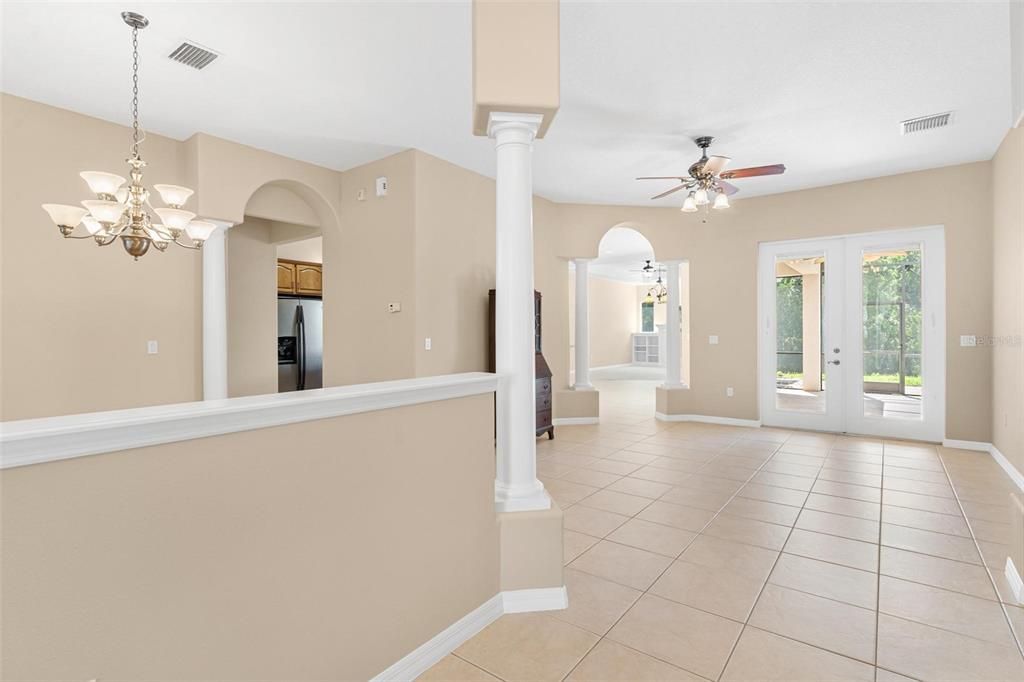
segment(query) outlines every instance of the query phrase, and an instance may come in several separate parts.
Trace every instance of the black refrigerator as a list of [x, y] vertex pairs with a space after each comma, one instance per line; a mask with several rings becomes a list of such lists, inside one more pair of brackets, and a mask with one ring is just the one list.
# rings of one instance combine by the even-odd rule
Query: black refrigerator
[[278, 380], [279, 392], [284, 392], [317, 388], [322, 388], [323, 320], [323, 304], [321, 299], [289, 297], [278, 297]]

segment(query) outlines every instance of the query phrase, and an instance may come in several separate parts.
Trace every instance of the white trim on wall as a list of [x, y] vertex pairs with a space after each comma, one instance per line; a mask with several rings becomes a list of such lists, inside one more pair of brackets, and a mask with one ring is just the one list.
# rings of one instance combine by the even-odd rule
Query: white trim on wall
[[558, 426], [583, 425], [593, 425], [599, 423], [599, 417], [567, 417], [565, 418], [556, 418], [552, 419], [552, 426]]
[[968, 441], [949, 439], [944, 439], [942, 442], [943, 447], [982, 452], [988, 453], [1004, 471], [1007, 475], [1020, 490], [1024, 492], [1024, 476], [1001, 452], [994, 444], [985, 442], [975, 441]]
[[762, 425], [760, 420], [755, 420], [705, 415], [687, 414], [667, 414], [656, 412], [656, 419], [667, 422], [695, 422], [756, 428]]
[[504, 614], [558, 610], [568, 608], [568, 598], [565, 586], [560, 587], [513, 590], [500, 592], [373, 678], [370, 682], [406, 682], [417, 678], [446, 656]]
[[103, 412], [13, 421], [0, 423], [0, 468], [9, 468], [263, 428], [495, 392], [499, 386], [499, 375], [486, 373], [464, 373], [276, 394], [203, 401]]

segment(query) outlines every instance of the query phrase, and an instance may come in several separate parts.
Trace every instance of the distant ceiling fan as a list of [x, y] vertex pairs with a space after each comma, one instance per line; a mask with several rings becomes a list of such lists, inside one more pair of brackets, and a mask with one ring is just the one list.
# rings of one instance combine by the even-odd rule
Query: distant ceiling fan
[[659, 270], [654, 266], [652, 264], [652, 260], [648, 259], [644, 261], [644, 265], [641, 269], [630, 270], [630, 272], [638, 272], [642, 273], [644, 279], [650, 279]]
[[777, 164], [731, 170], [723, 170], [731, 159], [723, 156], [708, 156], [707, 151], [715, 138], [709, 136], [696, 137], [695, 143], [702, 151], [701, 158], [689, 167], [687, 176], [656, 176], [640, 177], [636, 180], [678, 180], [681, 184], [653, 197], [652, 201], [685, 189], [690, 191], [681, 208], [682, 212], [696, 212], [700, 206], [712, 205], [714, 209], [724, 209], [729, 207], [728, 197], [740, 190], [726, 180], [781, 174], [786, 170], [785, 164]]

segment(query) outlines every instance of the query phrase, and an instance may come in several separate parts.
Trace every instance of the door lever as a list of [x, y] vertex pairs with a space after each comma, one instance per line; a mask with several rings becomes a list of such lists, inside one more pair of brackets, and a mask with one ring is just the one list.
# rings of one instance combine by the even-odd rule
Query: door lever
[[840, 360], [836, 359], [838, 360], [835, 360], [827, 361], [827, 364], [838, 365], [840, 365]]

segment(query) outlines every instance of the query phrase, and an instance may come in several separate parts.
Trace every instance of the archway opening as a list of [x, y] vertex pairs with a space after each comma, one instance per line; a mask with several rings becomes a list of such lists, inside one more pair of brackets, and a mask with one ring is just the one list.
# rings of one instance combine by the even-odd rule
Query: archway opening
[[309, 189], [292, 182], [276, 182], [264, 185], [255, 191], [246, 204], [243, 221], [230, 229], [226, 235], [228, 338], [228, 393], [230, 397], [320, 388], [324, 386], [323, 374], [325, 350], [323, 321], [325, 301], [323, 284], [327, 267], [324, 256], [325, 216]]
[[[606, 231], [597, 246], [597, 257], [586, 261], [586, 295], [579, 297], [577, 289], [584, 280], [577, 276], [577, 259], [570, 262], [569, 293], [570, 325], [570, 374], [576, 386], [577, 363], [585, 357], [588, 361], [586, 376], [589, 384], [600, 391], [602, 414], [631, 415], [649, 417], [655, 410], [655, 388], [666, 381], [668, 305], [669, 297], [668, 267], [658, 261], [653, 246], [640, 229], [629, 224], [619, 224]], [[688, 380], [688, 266], [683, 262], [679, 268], [679, 286], [683, 323], [681, 327], [684, 339], [680, 365], [684, 370], [684, 382]], [[580, 301], [586, 301], [588, 339], [578, 338], [576, 309]], [[581, 339], [586, 343], [582, 351], [577, 345]]]

